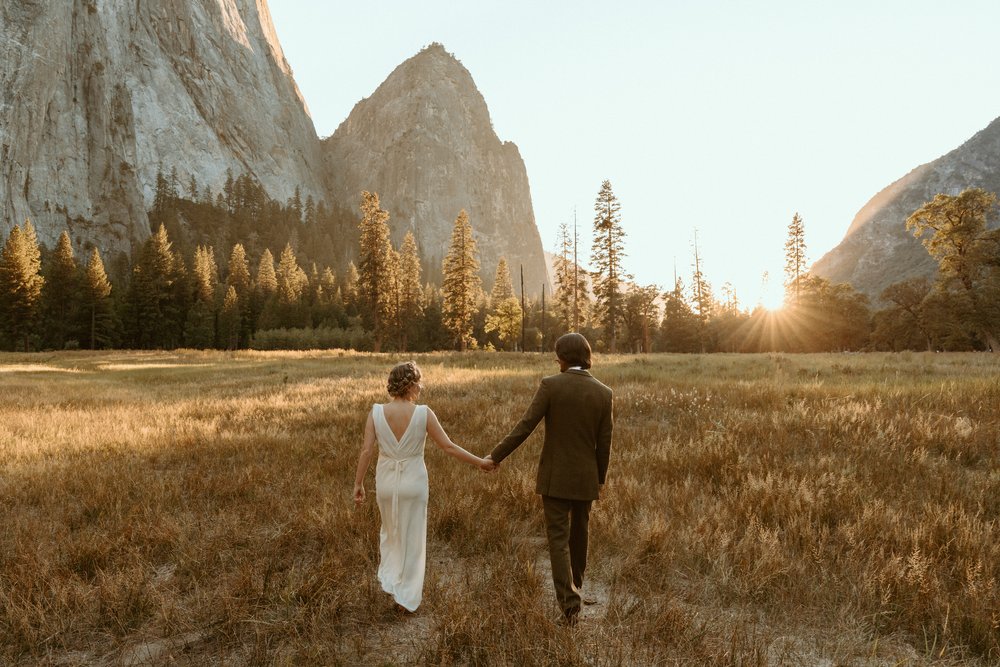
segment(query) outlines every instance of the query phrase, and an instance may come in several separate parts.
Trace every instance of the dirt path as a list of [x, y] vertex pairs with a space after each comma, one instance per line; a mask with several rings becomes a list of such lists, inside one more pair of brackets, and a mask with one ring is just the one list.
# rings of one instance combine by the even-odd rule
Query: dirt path
[[[420, 647], [425, 646], [435, 631], [437, 620], [433, 606], [425, 604], [416, 614], [394, 613], [387, 614], [390, 620], [368, 637], [366, 657], [401, 665], [416, 664], [419, 660]], [[440, 588], [465, 588], [463, 581], [470, 576], [466, 559], [459, 557], [445, 544], [428, 544], [428, 579], [425, 583], [425, 593], [430, 585]], [[585, 644], [598, 638], [600, 621], [607, 611], [610, 589], [607, 584], [591, 577], [585, 582], [584, 598], [594, 602], [583, 606], [579, 623], [573, 630]], [[551, 600], [553, 621], [558, 618], [554, 595], [551, 590], [551, 568], [546, 539], [542, 536], [526, 536], [517, 546], [528, 546], [535, 555], [534, 565]], [[386, 606], [392, 608], [392, 603], [386, 596]]]

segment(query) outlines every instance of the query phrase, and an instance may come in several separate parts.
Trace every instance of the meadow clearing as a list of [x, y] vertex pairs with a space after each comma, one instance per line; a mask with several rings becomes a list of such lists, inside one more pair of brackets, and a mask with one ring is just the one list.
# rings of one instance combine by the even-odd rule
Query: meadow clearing
[[[616, 426], [608, 484], [594, 511], [588, 589], [598, 600], [575, 629], [558, 626], [534, 476], [541, 428], [492, 476], [458, 463], [427, 443], [430, 494], [427, 577], [423, 607], [412, 618], [398, 615], [376, 582], [378, 512], [373, 500], [355, 510], [350, 493], [365, 415], [371, 403], [385, 400], [385, 374], [403, 356], [337, 352], [175, 352], [0, 354], [0, 664], [218, 664], [801, 665], [998, 664], [1000, 656], [1000, 354], [755, 355], [596, 356], [593, 374], [615, 390]], [[520, 416], [542, 375], [557, 371], [553, 354], [439, 353], [414, 356], [424, 371], [424, 397], [455, 441], [484, 455]]]

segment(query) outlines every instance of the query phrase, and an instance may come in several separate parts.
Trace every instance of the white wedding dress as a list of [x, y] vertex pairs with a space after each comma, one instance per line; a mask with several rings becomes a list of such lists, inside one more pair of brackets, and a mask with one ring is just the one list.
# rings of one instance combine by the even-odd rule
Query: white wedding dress
[[375, 479], [376, 496], [381, 516], [379, 580], [384, 591], [392, 595], [398, 604], [410, 611], [415, 611], [421, 602], [426, 560], [426, 540], [428, 489], [428, 478], [423, 456], [426, 435], [427, 409], [424, 405], [416, 406], [406, 430], [398, 441], [385, 418], [382, 404], [374, 404], [373, 417], [379, 450]]

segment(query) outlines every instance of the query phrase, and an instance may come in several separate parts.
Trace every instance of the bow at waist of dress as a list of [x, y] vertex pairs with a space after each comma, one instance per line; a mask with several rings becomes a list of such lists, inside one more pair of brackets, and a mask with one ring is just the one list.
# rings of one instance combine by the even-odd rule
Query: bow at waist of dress
[[388, 456], [380, 452], [379, 455], [379, 460], [384, 460], [394, 464], [400, 464], [412, 460], [424, 458], [422, 452], [411, 456], [401, 457]]

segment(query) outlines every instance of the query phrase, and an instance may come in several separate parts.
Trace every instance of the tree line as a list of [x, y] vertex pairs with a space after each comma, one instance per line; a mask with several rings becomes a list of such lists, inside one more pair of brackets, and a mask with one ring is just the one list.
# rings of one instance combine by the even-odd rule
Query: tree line
[[[954, 195], [939, 194], [911, 214], [905, 224], [939, 266], [933, 278], [912, 277], [893, 283], [880, 293], [881, 308], [874, 309], [868, 298], [846, 283], [836, 284], [808, 272], [804, 224], [797, 212], [788, 226], [785, 248], [785, 299], [783, 308], [775, 312], [762, 307], [742, 308], [729, 284], [722, 286], [722, 298], [716, 298], [701, 269], [703, 259], [695, 239], [690, 287], [677, 277], [673, 289], [661, 294], [656, 286], [628, 286], [624, 300], [627, 305], [622, 321], [628, 351], [705, 352], [758, 352], [773, 351], [806, 352], [883, 350], [1000, 351], [1000, 229], [995, 228], [998, 195], [975, 187]], [[663, 309], [649, 307], [659, 297]]]
[[285, 348], [342, 347], [366, 350], [543, 349], [565, 330], [583, 331], [598, 349], [614, 352], [687, 352], [838, 351], [875, 349], [996, 350], [1000, 323], [1000, 236], [987, 225], [996, 208], [996, 195], [979, 190], [939, 196], [916, 211], [906, 223], [940, 265], [935, 280], [916, 278], [895, 283], [880, 295], [887, 306], [874, 312], [867, 298], [846, 284], [834, 284], [807, 271], [804, 221], [795, 213], [785, 243], [785, 305], [780, 311], [743, 307], [728, 282], [716, 293], [703, 272], [704, 258], [695, 236], [689, 282], [676, 275], [671, 288], [636, 284], [624, 268], [627, 256], [620, 204], [609, 181], [603, 182], [595, 199], [588, 270], [579, 259], [577, 232], [560, 225], [554, 268], [554, 293], [536, 298], [517, 296], [509, 263], [500, 257], [489, 293], [484, 289], [472, 223], [464, 210], [457, 213], [447, 254], [439, 266], [428, 266], [411, 232], [394, 248], [389, 231], [390, 213], [382, 208], [377, 193], [363, 192], [358, 215], [295, 194], [283, 204], [269, 198], [253, 178], [229, 174], [219, 194], [191, 180], [182, 187], [174, 172], [158, 174], [150, 221], [156, 231], [128, 257], [110, 257], [110, 272], [96, 248], [82, 262], [77, 259], [67, 230], [51, 252], [40, 245], [30, 221], [12, 229], [0, 253], [0, 346], [15, 350], [83, 348]]

